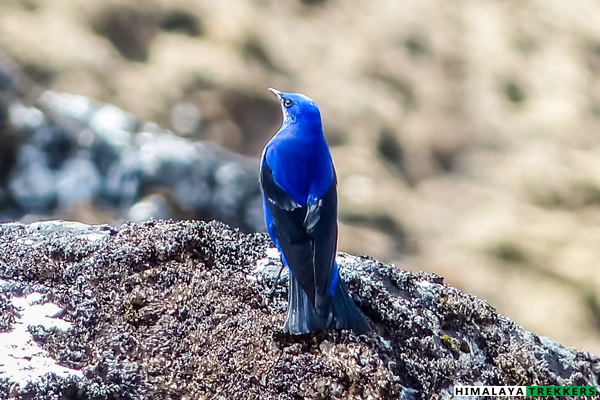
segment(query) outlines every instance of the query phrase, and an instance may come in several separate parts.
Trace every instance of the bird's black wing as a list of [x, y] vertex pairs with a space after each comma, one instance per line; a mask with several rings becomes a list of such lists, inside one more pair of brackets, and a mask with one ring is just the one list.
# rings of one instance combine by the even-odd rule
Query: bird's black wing
[[332, 186], [316, 204], [307, 206], [302, 206], [297, 203], [280, 187], [275, 183], [272, 171], [268, 164], [263, 160], [261, 167], [261, 184], [268, 208], [275, 226], [274, 232], [281, 250], [293, 274], [317, 309], [325, 311], [327, 307], [327, 292], [332, 273], [337, 239], [337, 196], [335, 179]]
[[337, 244], [338, 231], [337, 222], [337, 187], [335, 175], [332, 183], [328, 190], [319, 198], [315, 204], [309, 204], [304, 224], [306, 230], [311, 239], [313, 247], [314, 282], [316, 293], [316, 297], [315, 304], [317, 309], [324, 309], [328, 307], [328, 293], [334, 267]]

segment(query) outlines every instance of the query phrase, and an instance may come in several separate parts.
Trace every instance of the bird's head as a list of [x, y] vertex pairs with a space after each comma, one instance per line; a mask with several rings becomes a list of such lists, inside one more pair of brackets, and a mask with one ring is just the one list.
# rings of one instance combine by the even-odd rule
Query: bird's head
[[311, 99], [303, 94], [283, 92], [272, 88], [268, 88], [272, 93], [276, 95], [280, 102], [282, 109], [284, 120], [284, 124], [302, 123], [307, 124], [321, 124], [321, 118], [319, 109], [316, 103]]

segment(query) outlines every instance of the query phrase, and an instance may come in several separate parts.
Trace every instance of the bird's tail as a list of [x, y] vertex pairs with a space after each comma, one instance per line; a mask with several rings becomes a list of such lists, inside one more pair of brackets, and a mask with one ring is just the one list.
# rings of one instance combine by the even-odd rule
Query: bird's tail
[[325, 330], [332, 324], [332, 315], [331, 310], [323, 315], [319, 315], [316, 310], [305, 291], [300, 285], [294, 274], [290, 273], [289, 280], [288, 303], [288, 312], [284, 328], [284, 332], [294, 335], [306, 334]]
[[359, 335], [369, 331], [370, 327], [365, 317], [353, 301], [348, 292], [346, 286], [342, 280], [338, 278], [337, 283], [332, 289], [332, 300], [333, 322], [336, 329], [350, 329]]
[[295, 335], [312, 333], [325, 330], [332, 326], [338, 329], [350, 329], [359, 334], [366, 333], [370, 328], [369, 324], [364, 316], [355, 304], [349, 295], [346, 287], [342, 280], [338, 276], [333, 285], [330, 295], [329, 309], [318, 313], [314, 306], [294, 275], [290, 274], [288, 298], [288, 312], [284, 328], [284, 332]]

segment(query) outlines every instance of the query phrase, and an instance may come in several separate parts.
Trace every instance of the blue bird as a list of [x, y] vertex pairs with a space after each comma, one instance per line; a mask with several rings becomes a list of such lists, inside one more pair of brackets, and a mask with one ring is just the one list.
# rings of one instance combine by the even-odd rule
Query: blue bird
[[260, 177], [266, 226], [272, 240], [280, 253], [282, 262], [290, 271], [288, 312], [283, 331], [295, 335], [321, 331], [333, 327], [340, 329], [353, 329], [357, 334], [369, 331], [369, 324], [350, 297], [344, 284], [339, 275], [336, 257], [338, 232], [337, 219], [337, 179], [331, 155], [324, 137], [319, 109], [313, 100], [302, 94], [281, 92], [274, 89], [269, 89], [280, 101], [284, 118], [281, 128], [265, 147], [261, 158]]

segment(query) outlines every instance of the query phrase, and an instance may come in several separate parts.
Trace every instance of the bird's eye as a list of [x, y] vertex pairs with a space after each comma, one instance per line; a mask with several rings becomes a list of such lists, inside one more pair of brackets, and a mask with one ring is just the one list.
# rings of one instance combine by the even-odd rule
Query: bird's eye
[[289, 99], [285, 99], [283, 103], [284, 107], [288, 108], [292, 105], [292, 101]]

